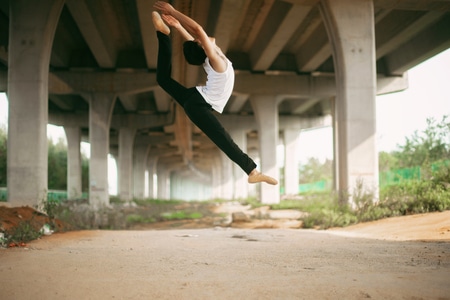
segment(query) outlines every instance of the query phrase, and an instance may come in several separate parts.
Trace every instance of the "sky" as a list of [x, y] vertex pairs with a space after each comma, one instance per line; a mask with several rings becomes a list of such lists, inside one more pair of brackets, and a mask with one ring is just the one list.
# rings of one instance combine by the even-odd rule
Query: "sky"
[[[403, 145], [406, 137], [410, 137], [415, 131], [421, 132], [427, 128], [426, 120], [431, 117], [441, 122], [443, 115], [450, 115], [450, 49], [447, 50], [416, 66], [408, 71], [409, 86], [406, 90], [376, 97], [377, 135], [377, 143], [378, 151], [390, 152], [398, 149], [398, 145]], [[304, 162], [310, 157], [315, 157], [321, 160], [333, 158], [332, 137], [332, 131], [331, 126], [316, 130], [306, 130], [301, 132], [299, 137], [300, 161]]]
[[[377, 133], [377, 143], [378, 151], [390, 152], [398, 149], [398, 145], [404, 144], [405, 138], [411, 136], [415, 131], [422, 132], [426, 127], [426, 120], [431, 117], [441, 122], [443, 115], [450, 115], [450, 48], [408, 71], [409, 87], [404, 91], [376, 97]], [[299, 147], [298, 160], [305, 163], [310, 157], [316, 157], [322, 161], [333, 157], [332, 136], [332, 130], [330, 126], [319, 129], [301, 131], [298, 139]], [[6, 97], [4, 93], [0, 93], [0, 127], [5, 127], [7, 123], [8, 106]], [[61, 138], [65, 141], [65, 136], [62, 127], [48, 125], [48, 136], [56, 142]], [[89, 144], [82, 143], [82, 151], [89, 157]], [[109, 169], [115, 169], [115, 162], [111, 157]], [[110, 174], [113, 181], [117, 174]]]

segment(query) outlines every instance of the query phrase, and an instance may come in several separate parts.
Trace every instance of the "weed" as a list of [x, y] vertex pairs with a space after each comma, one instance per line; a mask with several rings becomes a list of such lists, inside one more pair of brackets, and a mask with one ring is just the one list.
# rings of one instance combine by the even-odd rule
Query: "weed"
[[58, 200], [49, 200], [51, 199], [47, 200], [42, 202], [42, 206], [44, 211], [47, 215], [49, 219], [49, 224], [52, 230], [56, 228], [55, 223], [55, 219], [57, 211], [58, 205], [59, 207], [60, 203]]
[[40, 231], [36, 229], [36, 226], [33, 219], [20, 222], [18, 226], [13, 228], [9, 230], [5, 233], [5, 237], [4, 239], [8, 245], [12, 243], [19, 244], [28, 242], [34, 240], [38, 238], [42, 235]]
[[450, 208], [450, 169], [447, 167], [434, 172], [430, 178], [426, 180], [416, 181], [405, 181], [395, 185], [385, 187], [380, 192], [379, 201], [375, 202], [374, 192], [365, 189], [362, 183], [358, 183], [356, 188], [352, 194], [353, 206], [340, 202], [338, 196], [332, 193], [302, 194], [302, 200], [285, 200], [276, 205], [272, 205], [272, 209], [297, 209], [308, 213], [306, 217], [302, 218], [304, 228], [319, 228], [323, 229], [335, 226], [345, 226], [356, 223], [370, 221], [390, 217], [410, 214], [449, 210]]
[[126, 222], [130, 224], [143, 223], [152, 223], [156, 222], [156, 219], [149, 217], [147, 218], [141, 215], [135, 214], [131, 214], [126, 217]]
[[164, 213], [160, 216], [164, 219], [167, 220], [176, 220], [195, 219], [199, 219], [203, 217], [203, 216], [201, 213], [197, 212], [188, 213], [184, 211], [176, 211], [174, 212], [170, 212]]

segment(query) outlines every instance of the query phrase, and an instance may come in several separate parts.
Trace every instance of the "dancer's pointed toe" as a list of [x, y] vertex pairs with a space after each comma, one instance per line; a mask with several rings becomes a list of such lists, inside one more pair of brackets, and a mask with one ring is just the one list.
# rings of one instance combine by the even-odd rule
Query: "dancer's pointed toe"
[[279, 182], [275, 179], [269, 176], [259, 172], [255, 170], [253, 170], [249, 175], [248, 179], [248, 183], [255, 183], [264, 182], [273, 185], [277, 185], [278, 183]]
[[160, 14], [158, 12], [154, 11], [152, 13], [152, 19], [154, 26], [156, 30], [168, 35], [170, 34], [170, 28], [166, 25], [162, 19]]

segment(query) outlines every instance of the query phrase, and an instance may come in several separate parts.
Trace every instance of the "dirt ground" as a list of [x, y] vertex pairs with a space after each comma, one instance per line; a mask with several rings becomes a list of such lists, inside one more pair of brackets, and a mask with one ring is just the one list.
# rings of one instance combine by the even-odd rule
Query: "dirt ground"
[[212, 227], [197, 229], [109, 231], [105, 230], [75, 231], [54, 234], [29, 243], [24, 247], [0, 249], [0, 299], [450, 299], [450, 211], [394, 218], [326, 231], [295, 229], [261, 229]]

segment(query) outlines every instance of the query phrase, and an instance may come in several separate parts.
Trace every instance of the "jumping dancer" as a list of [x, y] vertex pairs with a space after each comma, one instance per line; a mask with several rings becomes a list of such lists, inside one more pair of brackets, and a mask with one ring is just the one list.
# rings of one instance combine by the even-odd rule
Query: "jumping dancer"
[[[241, 167], [248, 175], [248, 183], [264, 182], [274, 185], [278, 183], [275, 179], [257, 171], [255, 162], [238, 147], [211, 111], [213, 109], [221, 114], [232, 93], [234, 82], [234, 71], [232, 64], [215, 43], [215, 39], [208, 36], [201, 26], [191, 18], [181, 13], [168, 3], [163, 1], [157, 1], [154, 6], [161, 14], [155, 11], [151, 15], [157, 34], [159, 44], [157, 66], [157, 83], [182, 106], [190, 120], [212, 140], [230, 159]], [[183, 45], [183, 51], [186, 61], [192, 65], [202, 65], [207, 75], [207, 81], [205, 86], [199, 86], [188, 88], [175, 81], [171, 76], [172, 62], [172, 49], [169, 26], [177, 30], [185, 41]]]

